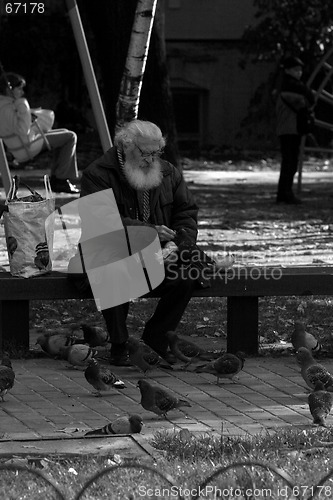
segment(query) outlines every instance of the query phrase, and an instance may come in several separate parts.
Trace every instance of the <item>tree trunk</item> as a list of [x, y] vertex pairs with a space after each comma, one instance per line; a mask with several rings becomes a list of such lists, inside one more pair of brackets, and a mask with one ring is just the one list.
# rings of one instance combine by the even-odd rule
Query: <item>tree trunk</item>
[[143, 77], [147, 59], [152, 27], [153, 25], [157, 0], [138, 0], [130, 41], [126, 62], [120, 87], [120, 91], [116, 108], [117, 122], [118, 127], [131, 120], [137, 118]]
[[[95, 3], [90, 0], [77, 0], [79, 7], [92, 59], [104, 104], [110, 132], [113, 139], [116, 122], [116, 106], [132, 30], [137, 2], [137, 0], [99, 0], [97, 10]], [[164, 35], [164, 0], [158, 0], [145, 72], [142, 85], [138, 118], [156, 123], [167, 137], [167, 146], [165, 152], [165, 158], [176, 165], [178, 165], [178, 157], [172, 99], [169, 84]]]

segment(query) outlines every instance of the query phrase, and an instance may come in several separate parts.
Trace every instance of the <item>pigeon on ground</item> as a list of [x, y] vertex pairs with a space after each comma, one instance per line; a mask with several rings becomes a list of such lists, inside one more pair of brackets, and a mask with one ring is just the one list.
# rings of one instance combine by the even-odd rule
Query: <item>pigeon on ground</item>
[[150, 371], [156, 367], [159, 367], [167, 369], [172, 369], [172, 366], [166, 361], [156, 352], [146, 344], [132, 337], [130, 337], [127, 342], [127, 345], [129, 356], [131, 363], [141, 370], [145, 374]]
[[101, 397], [101, 391], [108, 391], [112, 389], [123, 389], [126, 387], [123, 381], [122, 381], [107, 367], [103, 365], [100, 365], [96, 359], [92, 358], [89, 362], [89, 364], [84, 373], [86, 379], [89, 384], [92, 385], [97, 392], [96, 395]]
[[192, 342], [182, 339], [173, 331], [169, 331], [166, 333], [166, 337], [168, 340], [170, 349], [174, 356], [181, 361], [184, 361], [187, 365], [191, 363], [194, 359], [208, 361], [212, 360], [213, 354], [209, 353]]
[[143, 426], [143, 422], [141, 416], [135, 414], [128, 416], [120, 417], [101, 428], [90, 431], [84, 434], [87, 436], [96, 435], [96, 436], [100, 435], [105, 436], [105, 435], [126, 434], [133, 434], [140, 433]]
[[295, 321], [294, 330], [291, 336], [291, 342], [295, 350], [298, 351], [302, 347], [306, 348], [312, 352], [317, 352], [321, 349], [321, 345], [319, 341], [310, 333], [305, 332], [305, 327], [301, 321]]
[[107, 331], [103, 328], [99, 326], [91, 326], [87, 324], [81, 324], [81, 328], [83, 332], [85, 342], [88, 343], [90, 347], [94, 347], [101, 346], [106, 344], [109, 336]]
[[76, 344], [70, 346], [64, 347], [60, 349], [60, 354], [62, 358], [68, 361], [72, 366], [77, 367], [87, 367], [90, 361], [97, 353], [97, 351], [88, 346], [84, 344]]
[[314, 360], [310, 351], [306, 347], [301, 347], [296, 354], [296, 358], [301, 366], [301, 374], [304, 380], [308, 386], [313, 390], [319, 381], [323, 383], [324, 387], [327, 391], [333, 392], [333, 377], [329, 371], [322, 365], [318, 363]]
[[191, 404], [185, 400], [177, 398], [165, 390], [157, 386], [150, 384], [146, 379], [139, 379], [137, 386], [139, 387], [141, 394], [141, 405], [145, 410], [153, 412], [166, 418], [166, 415], [170, 410], [180, 408], [178, 407], [184, 406], [191, 407]]
[[315, 386], [314, 392], [310, 393], [308, 397], [309, 408], [313, 419], [313, 423], [325, 427], [325, 421], [331, 410], [333, 405], [333, 394], [325, 390], [324, 384], [320, 381], [318, 381]]
[[217, 376], [217, 384], [219, 384], [219, 378], [228, 378], [231, 380], [243, 369], [245, 361], [244, 357], [244, 353], [240, 352], [235, 353], [237, 354], [226, 353], [219, 357], [218, 359], [214, 360], [207, 364], [196, 367], [194, 371], [197, 373], [210, 373]]
[[37, 337], [36, 344], [40, 345], [43, 351], [53, 357], [61, 355], [61, 348], [73, 345], [77, 339], [74, 335], [72, 335], [68, 332], [64, 333], [50, 332]]
[[4, 397], [9, 390], [13, 387], [15, 378], [15, 373], [12, 367], [11, 362], [7, 353], [4, 353], [0, 367], [0, 396], [4, 402]]

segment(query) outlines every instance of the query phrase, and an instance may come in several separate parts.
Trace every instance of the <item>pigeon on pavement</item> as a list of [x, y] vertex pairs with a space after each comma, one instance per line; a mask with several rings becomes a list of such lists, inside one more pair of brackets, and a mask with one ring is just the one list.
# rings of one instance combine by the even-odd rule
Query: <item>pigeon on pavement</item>
[[194, 343], [187, 340], [179, 337], [174, 331], [169, 331], [165, 334], [169, 342], [169, 346], [171, 351], [178, 360], [183, 361], [187, 364], [189, 364], [195, 359], [207, 361], [211, 361], [213, 354], [206, 351], [198, 346]]
[[108, 340], [109, 335], [107, 331], [103, 328], [99, 326], [91, 326], [87, 324], [81, 324], [81, 328], [83, 332], [85, 342], [88, 343], [90, 347], [95, 347], [105, 345]]
[[12, 367], [11, 362], [7, 353], [4, 353], [0, 367], [0, 396], [4, 402], [4, 397], [9, 390], [13, 387], [15, 378], [15, 373]]
[[61, 348], [66, 347], [73, 345], [76, 341], [76, 337], [72, 335], [68, 332], [64, 333], [51, 332], [38, 336], [35, 344], [39, 344], [44, 352], [45, 352], [51, 356], [57, 356], [61, 355]]
[[330, 412], [332, 408], [333, 402], [333, 394], [325, 390], [324, 384], [320, 380], [315, 384], [314, 392], [310, 393], [308, 397], [309, 408], [313, 419], [313, 423], [320, 426], [326, 426], [325, 421]]
[[191, 404], [185, 400], [178, 398], [171, 394], [167, 391], [157, 386], [150, 384], [147, 380], [139, 379], [137, 386], [139, 387], [141, 394], [141, 404], [144, 409], [155, 413], [160, 416], [161, 415], [166, 418], [166, 415], [170, 410], [180, 408], [178, 407], [184, 406], [191, 407]]
[[235, 353], [237, 354], [226, 353], [219, 357], [218, 359], [214, 360], [207, 364], [196, 367], [194, 371], [197, 373], [210, 373], [217, 376], [217, 384], [219, 384], [219, 378], [228, 378], [231, 380], [243, 369], [245, 361], [244, 357], [244, 353], [240, 352]]
[[96, 359], [92, 358], [89, 362], [89, 364], [84, 373], [86, 379], [89, 384], [97, 391], [96, 395], [101, 397], [101, 391], [108, 391], [112, 389], [123, 389], [126, 387], [123, 381], [120, 380], [109, 368], [104, 365], [100, 365]]
[[165, 335], [169, 342], [170, 350], [175, 357], [181, 361], [184, 361], [186, 367], [194, 360], [210, 361], [214, 355], [206, 351], [194, 343], [187, 340], [178, 336], [176, 332], [169, 330]]
[[87, 367], [90, 361], [97, 353], [97, 351], [88, 346], [84, 344], [76, 344], [74, 345], [61, 348], [60, 352], [61, 356], [69, 362], [72, 366], [77, 367]]
[[296, 358], [301, 366], [301, 374], [304, 380], [308, 386], [313, 390], [319, 381], [323, 383], [324, 387], [327, 391], [333, 392], [333, 377], [329, 371], [322, 365], [318, 363], [314, 360], [310, 351], [306, 347], [301, 347], [296, 354]]
[[132, 337], [127, 340], [127, 345], [129, 356], [131, 363], [141, 370], [145, 374], [150, 371], [156, 367], [159, 367], [167, 369], [172, 369], [172, 366], [166, 361], [156, 352], [146, 344]]
[[303, 324], [301, 321], [295, 321], [294, 330], [291, 336], [291, 342], [295, 350], [298, 351], [302, 346], [313, 352], [318, 352], [321, 348], [321, 344], [311, 333], [307, 333]]
[[140, 433], [143, 426], [143, 422], [141, 416], [134, 414], [129, 416], [120, 417], [101, 428], [87, 432], [84, 436], [98, 435], [102, 435], [129, 434], [133, 434]]

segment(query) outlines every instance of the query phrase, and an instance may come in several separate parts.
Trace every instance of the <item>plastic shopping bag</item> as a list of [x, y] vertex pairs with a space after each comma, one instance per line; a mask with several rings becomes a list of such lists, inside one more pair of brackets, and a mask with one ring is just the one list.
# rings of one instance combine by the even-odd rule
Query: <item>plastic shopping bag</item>
[[48, 217], [54, 213], [55, 201], [50, 186], [49, 178], [46, 174], [44, 177], [45, 193], [45, 199], [38, 193], [27, 186], [31, 193], [31, 195], [19, 198], [17, 195], [19, 184], [19, 180], [17, 176], [13, 177], [12, 187], [8, 194], [6, 202], [9, 211], [4, 213], [4, 225], [6, 241], [9, 259], [10, 271], [12, 275], [27, 278], [47, 273], [52, 270], [52, 256], [54, 225], [54, 217]]

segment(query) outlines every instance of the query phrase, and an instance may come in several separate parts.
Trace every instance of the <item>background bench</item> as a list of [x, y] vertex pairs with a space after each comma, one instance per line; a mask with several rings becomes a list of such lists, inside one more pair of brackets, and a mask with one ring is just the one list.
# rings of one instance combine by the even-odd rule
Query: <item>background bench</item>
[[[212, 288], [195, 290], [193, 297], [227, 297], [227, 350], [232, 353], [241, 350], [249, 354], [257, 354], [259, 345], [258, 338], [258, 317], [259, 297], [268, 296], [274, 296], [333, 295], [333, 267], [297, 267], [281, 268], [277, 267], [263, 268], [235, 268], [226, 274], [220, 273], [212, 278]], [[70, 281], [65, 274], [53, 272], [48, 275], [26, 279], [13, 277], [8, 273], [0, 271], [0, 346], [8, 344], [25, 349], [29, 349], [29, 300], [86, 299], [92, 299], [92, 295], [80, 293]]]

